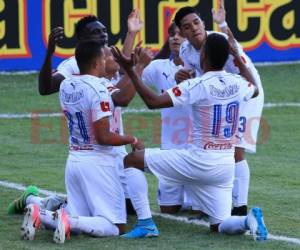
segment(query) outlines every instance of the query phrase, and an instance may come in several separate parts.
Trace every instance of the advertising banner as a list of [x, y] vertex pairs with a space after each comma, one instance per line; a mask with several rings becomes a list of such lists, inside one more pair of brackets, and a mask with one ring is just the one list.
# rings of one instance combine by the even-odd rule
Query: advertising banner
[[[167, 28], [174, 17], [177, 9], [184, 6], [193, 6], [200, 12], [207, 30], [217, 30], [217, 26], [212, 22], [211, 9], [217, 8], [218, 0], [0, 0], [0, 71], [33, 70], [39, 70], [43, 62], [47, 45], [48, 36], [53, 28], [60, 26], [64, 28], [65, 38], [58, 44], [53, 61], [53, 68], [63, 59], [73, 55], [76, 42], [75, 31], [75, 24], [82, 17], [90, 14], [98, 16], [102, 23], [107, 27], [109, 38], [109, 44], [121, 46], [124, 41], [127, 29], [127, 17], [133, 8], [139, 8], [144, 25], [144, 29], [140, 32], [138, 39], [143, 41], [144, 45], [152, 47], [156, 51], [160, 49], [167, 37]], [[245, 50], [254, 62], [300, 61], [300, 7], [299, 0], [224, 0], [227, 16], [227, 21], [236, 38], [243, 46]]]

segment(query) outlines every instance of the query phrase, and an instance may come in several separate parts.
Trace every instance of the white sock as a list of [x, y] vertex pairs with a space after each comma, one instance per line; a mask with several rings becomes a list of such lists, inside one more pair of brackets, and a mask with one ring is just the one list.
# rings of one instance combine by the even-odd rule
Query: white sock
[[44, 199], [44, 198], [37, 196], [33, 195], [29, 195], [26, 199], [26, 206], [30, 204], [35, 204], [39, 206], [40, 208], [42, 204], [42, 202]]
[[46, 228], [51, 229], [55, 229], [57, 225], [57, 221], [54, 217], [53, 214], [55, 213], [52, 211], [41, 209], [40, 212], [40, 218], [41, 222]]
[[233, 206], [236, 207], [247, 205], [248, 201], [248, 196], [250, 177], [250, 172], [248, 164], [246, 160], [242, 160], [244, 161], [237, 162], [235, 165], [235, 176], [232, 194], [233, 200]]
[[231, 235], [242, 234], [246, 232], [248, 228], [247, 229], [246, 220], [247, 216], [232, 216], [222, 222], [219, 226], [219, 232]]
[[135, 208], [137, 215], [138, 219], [147, 219], [152, 217], [150, 209], [149, 201], [148, 196], [148, 186], [146, 178], [144, 174], [141, 170], [129, 167], [131, 168], [125, 168], [125, 174], [127, 183], [128, 193], [134, 208]]
[[94, 217], [83, 217], [85, 216], [73, 217], [69, 216], [70, 227], [72, 232], [73, 231], [80, 232], [88, 234], [92, 236], [99, 237], [111, 236], [115, 236], [119, 235], [119, 231], [118, 227], [110, 222], [110, 221], [103, 217], [98, 216]]

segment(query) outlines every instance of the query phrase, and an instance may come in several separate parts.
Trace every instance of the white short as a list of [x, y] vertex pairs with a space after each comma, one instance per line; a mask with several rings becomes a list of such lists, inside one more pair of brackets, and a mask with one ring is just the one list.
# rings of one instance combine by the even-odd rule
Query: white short
[[232, 190], [234, 174], [234, 163], [228, 164], [209, 165], [205, 164], [205, 158], [195, 155], [195, 151], [190, 149], [174, 149], [170, 150], [150, 149], [145, 149], [145, 166], [163, 183], [167, 183], [180, 185], [187, 185], [192, 196], [193, 203], [198, 204], [199, 209], [210, 217], [210, 224], [216, 224], [221, 222], [230, 216], [231, 210], [232, 194]]
[[261, 118], [264, 102], [264, 93], [260, 83], [259, 88], [259, 95], [256, 97], [242, 104], [240, 112], [240, 116], [237, 139], [238, 139], [237, 147], [245, 148], [247, 152], [251, 153], [255, 153], [256, 151], [257, 137]]
[[87, 152], [70, 152], [67, 160], [65, 174], [65, 179], [68, 201], [68, 209], [71, 215], [78, 216], [101, 216], [109, 220], [114, 224], [121, 224], [126, 223], [125, 199], [123, 190], [118, 172], [114, 162], [116, 154], [105, 154], [98, 152], [89, 153]]
[[125, 176], [124, 167], [124, 161], [123, 163], [124, 158], [127, 154], [127, 152], [123, 150], [119, 150], [119, 148], [116, 152], [117, 154], [115, 160], [119, 174], [121, 183], [124, 191], [125, 198], [129, 198], [128, 190]]
[[192, 202], [189, 194], [188, 187], [180, 184], [168, 183], [159, 181], [158, 185], [157, 200], [159, 206], [171, 206], [180, 205], [184, 207], [190, 207], [192, 206]]

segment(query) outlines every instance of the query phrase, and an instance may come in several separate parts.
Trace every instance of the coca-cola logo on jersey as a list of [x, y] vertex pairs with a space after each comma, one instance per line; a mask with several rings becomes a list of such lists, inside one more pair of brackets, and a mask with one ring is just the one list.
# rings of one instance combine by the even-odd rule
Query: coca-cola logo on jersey
[[223, 150], [230, 149], [232, 148], [232, 144], [228, 142], [226, 143], [219, 143], [209, 142], [205, 144], [204, 147], [205, 150]]

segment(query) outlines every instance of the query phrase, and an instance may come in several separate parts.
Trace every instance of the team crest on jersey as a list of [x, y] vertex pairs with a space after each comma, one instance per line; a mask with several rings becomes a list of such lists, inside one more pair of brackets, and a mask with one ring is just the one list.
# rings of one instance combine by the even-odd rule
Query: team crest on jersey
[[107, 112], [111, 110], [110, 109], [109, 102], [100, 102], [101, 109], [103, 112]]
[[173, 88], [172, 91], [176, 97], [182, 96], [181, 95], [182, 93], [181, 92], [178, 86], [177, 86]]

